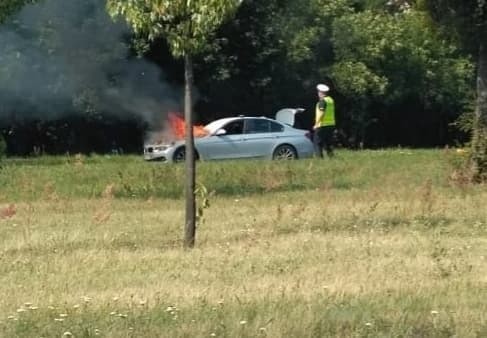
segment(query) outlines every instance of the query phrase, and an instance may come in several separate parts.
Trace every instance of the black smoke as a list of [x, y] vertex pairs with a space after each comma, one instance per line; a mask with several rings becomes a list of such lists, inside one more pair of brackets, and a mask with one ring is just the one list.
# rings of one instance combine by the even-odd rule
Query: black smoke
[[[144, 130], [160, 126], [167, 111], [181, 110], [181, 88], [169, 84], [160, 67], [137, 56], [131, 48], [131, 32], [125, 24], [113, 21], [106, 13], [104, 0], [46, 0], [26, 7], [0, 27], [0, 125], [12, 153], [29, 153], [32, 146], [55, 149], [51, 152], [69, 151], [68, 147], [54, 145], [68, 135], [71, 140], [72, 151], [106, 151], [105, 147], [121, 142], [115, 140], [117, 131], [106, 131], [121, 126], [123, 130], [130, 130], [129, 124], [137, 129], [135, 138], [143, 139]], [[90, 138], [86, 128], [108, 129], [100, 133], [115, 135], [105, 138], [101, 137], [99, 142], [111, 144], [107, 146], [81, 145], [88, 143], [82, 138]], [[23, 133], [36, 135], [35, 140], [16, 137]], [[23, 142], [22, 151], [13, 151]]]

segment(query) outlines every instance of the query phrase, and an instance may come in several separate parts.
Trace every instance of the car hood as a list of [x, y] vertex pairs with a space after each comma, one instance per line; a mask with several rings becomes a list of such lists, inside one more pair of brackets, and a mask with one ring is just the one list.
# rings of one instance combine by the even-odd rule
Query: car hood
[[156, 148], [166, 148], [166, 149], [170, 147], [178, 146], [182, 144], [186, 141], [182, 140], [177, 140], [175, 141], [170, 142], [152, 143], [148, 143], [143, 146], [146, 148], [151, 148], [149, 147]]

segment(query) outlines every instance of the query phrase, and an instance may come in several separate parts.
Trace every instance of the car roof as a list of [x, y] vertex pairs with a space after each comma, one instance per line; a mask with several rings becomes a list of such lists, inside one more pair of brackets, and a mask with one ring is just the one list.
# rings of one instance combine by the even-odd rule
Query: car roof
[[263, 116], [254, 116], [238, 115], [240, 116], [228, 117], [227, 117], [215, 120], [216, 121], [228, 121], [240, 119], [264, 119], [273, 120], [273, 119]]

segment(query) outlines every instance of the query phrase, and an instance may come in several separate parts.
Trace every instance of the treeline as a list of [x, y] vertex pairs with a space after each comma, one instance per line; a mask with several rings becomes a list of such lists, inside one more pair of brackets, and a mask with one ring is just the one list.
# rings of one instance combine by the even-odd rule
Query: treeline
[[[351, 147], [378, 147], [395, 146], [426, 147], [460, 143], [467, 139], [465, 133], [452, 124], [463, 114], [471, 111], [475, 87], [474, 78], [475, 64], [456, 36], [439, 30], [432, 22], [420, 1], [346, 0], [274, 0], [262, 1], [244, 0], [234, 19], [223, 26], [207, 50], [195, 60], [195, 79], [198, 95], [195, 105], [196, 119], [201, 124], [219, 117], [241, 114], [273, 116], [279, 109], [287, 107], [302, 107], [307, 109], [298, 119], [299, 127], [309, 128], [313, 117], [317, 83], [327, 83], [332, 89], [331, 94], [336, 100], [341, 144]], [[127, 152], [140, 152], [146, 132], [159, 128], [168, 110], [181, 110], [182, 101], [183, 65], [171, 58], [163, 41], [149, 44], [134, 37], [121, 27], [119, 32], [107, 26], [115, 24], [105, 17], [104, 8], [92, 0], [79, 1], [68, 19], [77, 18], [78, 26], [72, 28], [76, 35], [84, 30], [90, 33], [91, 40], [78, 35], [78, 44], [66, 36], [66, 10], [57, 11], [56, 0], [51, 0], [35, 6], [29, 14], [44, 13], [37, 25], [25, 27], [25, 14], [7, 24], [8, 30], [0, 31], [0, 38], [14, 32], [39, 46], [34, 60], [30, 52], [16, 50], [15, 40], [7, 40], [13, 48], [1, 50], [4, 62], [0, 63], [0, 127], [10, 155], [25, 155], [37, 151], [49, 153], [80, 152], [108, 152], [117, 149]], [[12, 85], [20, 73], [24, 79], [36, 77], [35, 86]], [[157, 67], [143, 65], [142, 60], [158, 65], [164, 74], [158, 74]], [[28, 67], [21, 72], [23, 58], [28, 60]], [[78, 58], [89, 59], [88, 64], [80, 62]], [[116, 36], [116, 40], [103, 38]]]

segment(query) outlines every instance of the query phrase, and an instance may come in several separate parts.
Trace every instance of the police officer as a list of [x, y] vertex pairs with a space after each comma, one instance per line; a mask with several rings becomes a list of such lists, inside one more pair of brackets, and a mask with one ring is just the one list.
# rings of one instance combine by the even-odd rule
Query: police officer
[[329, 157], [333, 157], [333, 136], [335, 129], [335, 106], [333, 98], [328, 95], [329, 87], [323, 84], [318, 84], [317, 88], [319, 100], [316, 106], [314, 130], [313, 136], [313, 140], [315, 155], [317, 157], [323, 158], [323, 149], [325, 149]]

